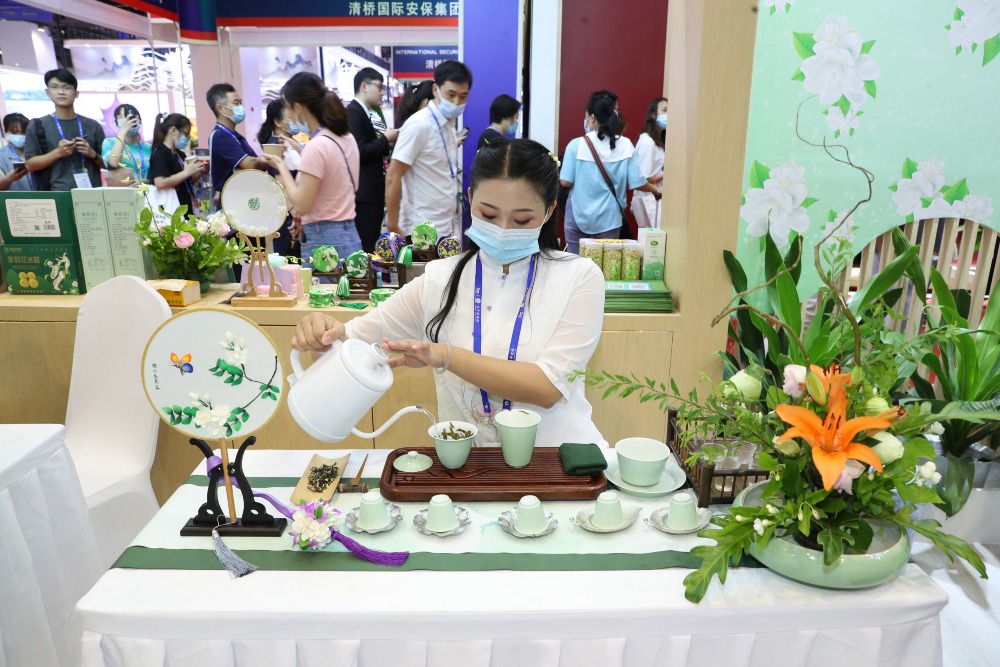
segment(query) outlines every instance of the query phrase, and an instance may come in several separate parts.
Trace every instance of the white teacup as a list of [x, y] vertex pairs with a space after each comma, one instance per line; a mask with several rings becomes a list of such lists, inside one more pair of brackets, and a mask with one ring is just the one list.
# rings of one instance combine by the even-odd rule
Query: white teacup
[[362, 495], [357, 523], [359, 527], [370, 530], [382, 528], [389, 524], [390, 520], [387, 506], [379, 491], [373, 490]]
[[635, 437], [624, 439], [617, 442], [615, 447], [619, 468], [619, 473], [623, 481], [634, 486], [653, 486], [659, 482], [666, 466], [670, 453], [668, 446], [662, 442], [650, 438]]
[[617, 493], [610, 491], [605, 491], [597, 498], [592, 519], [592, 522], [595, 527], [607, 529], [617, 528], [624, 524], [625, 520], [620, 499]]
[[544, 510], [538, 498], [532, 495], [526, 495], [519, 501], [514, 526], [517, 531], [526, 535], [532, 535], [542, 532], [547, 526]]
[[672, 498], [667, 512], [666, 523], [668, 527], [674, 530], [693, 530], [698, 524], [697, 508], [691, 495], [685, 492], [674, 494]]
[[439, 494], [432, 497], [428, 506], [427, 515], [425, 526], [428, 531], [435, 532], [446, 532], [454, 529], [458, 527], [459, 523], [452, 500], [448, 495], [443, 494]]

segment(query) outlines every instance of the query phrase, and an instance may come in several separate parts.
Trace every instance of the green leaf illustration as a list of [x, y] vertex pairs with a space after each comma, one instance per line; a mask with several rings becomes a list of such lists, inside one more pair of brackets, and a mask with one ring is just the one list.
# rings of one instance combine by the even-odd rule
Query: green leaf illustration
[[958, 55], [961, 54], [962, 48], [961, 46], [956, 46], [955, 52], [957, 56]]
[[850, 102], [845, 96], [841, 96], [841, 97], [835, 104], [842, 112], [846, 116], [850, 109]]
[[982, 65], [985, 66], [1000, 54], [1000, 34], [998, 34], [985, 41], [983, 44], [983, 61]]
[[836, 220], [837, 214], [836, 210], [830, 209], [827, 218], [828, 222], [832, 222]]
[[876, 98], [876, 84], [874, 80], [864, 81], [864, 86], [866, 91], [872, 98]]
[[227, 425], [226, 430], [226, 435], [227, 437], [231, 437], [233, 435], [233, 431], [232, 427]]
[[913, 174], [917, 171], [918, 165], [915, 161], [909, 158], [906, 158], [903, 164], [902, 173], [902, 177], [907, 179], [911, 178]]
[[810, 206], [818, 201], [818, 199], [813, 197], [806, 197], [803, 201], [801, 205], [802, 207], [806, 208]]
[[862, 43], [861, 54], [869, 54], [876, 41], [875, 39]]
[[971, 52], [975, 53], [978, 47], [978, 43], [973, 42], [971, 46]]
[[162, 411], [169, 416], [172, 412], [172, 408], [168, 406], [163, 406], [165, 407], [161, 407]]
[[771, 6], [768, 14], [773, 16], [776, 12], [776, 8], [775, 6]]
[[182, 420], [182, 424], [187, 425], [189, 425], [192, 421], [192, 417], [190, 416], [184, 416]]
[[955, 21], [957, 21], [961, 19], [964, 15], [964, 11], [960, 8], [956, 8], [953, 17]]
[[811, 33], [799, 33], [793, 32], [792, 37], [794, 47], [801, 58], [805, 59], [815, 55], [814, 48], [816, 41]]
[[854, 128], [850, 128], [849, 131], [849, 136], [853, 137], [855, 130]]
[[239, 420], [232, 422], [232, 426], [237, 432], [241, 430], [242, 424]]
[[227, 377], [224, 381], [225, 384], [233, 385], [234, 378], [232, 377]]
[[934, 199], [933, 197], [923, 197], [922, 196], [921, 201], [922, 208], [925, 208], [930, 206]]
[[796, 81], [805, 81], [805, 76], [801, 69], [802, 68], [797, 68], [791, 78], [791, 80]]
[[764, 165], [756, 161], [755, 161], [751, 168], [749, 178], [750, 188], [763, 188], [763, 183], [770, 178], [770, 169]]
[[182, 412], [182, 408], [178, 405], [174, 405], [173, 408], [172, 407], [174, 413], [180, 413]]
[[240, 376], [235, 376], [231, 379], [233, 379], [232, 386], [236, 386], [242, 383], [244, 377]]
[[970, 193], [966, 183], [966, 179], [964, 178], [959, 181], [944, 191], [943, 198], [950, 204], [963, 199]]
[[889, 191], [895, 192], [898, 190], [898, 186], [897, 182], [892, 184], [888, 186]]

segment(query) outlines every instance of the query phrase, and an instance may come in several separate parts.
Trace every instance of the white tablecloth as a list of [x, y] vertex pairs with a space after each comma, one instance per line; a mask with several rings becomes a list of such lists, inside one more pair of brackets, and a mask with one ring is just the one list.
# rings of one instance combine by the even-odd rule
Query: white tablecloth
[[[86, 667], [127, 665], [269, 667], [336, 665], [410, 667], [541, 667], [638, 666], [771, 667], [776, 664], [812, 667], [933, 667], [941, 664], [940, 613], [948, 598], [917, 565], [909, 565], [897, 579], [868, 591], [829, 591], [796, 584], [759, 567], [731, 570], [725, 588], [714, 583], [700, 605], [684, 600], [682, 581], [689, 569], [587, 572], [259, 572], [235, 581], [224, 571], [110, 570], [78, 604], [84, 630], [84, 663]], [[271, 451], [248, 453], [247, 476], [299, 476], [312, 452]], [[372, 452], [365, 475], [377, 476], [386, 452]], [[355, 454], [346, 472], [352, 476], [362, 456]], [[172, 520], [163, 531], [179, 530]]]
[[64, 444], [64, 427], [60, 425], [0, 425], [0, 667], [70, 667], [80, 664], [80, 623], [74, 612], [75, 603], [99, 579], [100, 570], [86, 506], [75, 467]]

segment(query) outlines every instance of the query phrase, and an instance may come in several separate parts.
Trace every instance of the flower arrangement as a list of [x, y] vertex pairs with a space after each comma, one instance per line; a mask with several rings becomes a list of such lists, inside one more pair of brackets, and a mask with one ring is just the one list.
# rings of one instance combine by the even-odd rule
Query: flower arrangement
[[334, 509], [328, 502], [320, 500], [301, 504], [294, 512], [292, 516], [292, 523], [289, 532], [293, 545], [301, 550], [320, 550], [327, 546], [332, 540], [332, 534], [339, 527], [341, 518], [339, 510]]
[[[994, 424], [1000, 417], [995, 407], [958, 400], [932, 402], [918, 399], [912, 387], [924, 382], [917, 370], [935, 356], [934, 351], [971, 336], [969, 330], [940, 323], [910, 339], [885, 324], [903, 316], [892, 308], [908, 287], [923, 296], [928, 287], [915, 247], [898, 228], [892, 232], [896, 258], [849, 298], [832, 279], [848, 266], [854, 254], [844, 228], [859, 206], [871, 199], [873, 176], [853, 163], [845, 149], [843, 158], [833, 158], [865, 174], [869, 196], [835, 219], [814, 249], [813, 260], [822, 283], [811, 320], [803, 319], [797, 285], [801, 266], [802, 237], [794, 234], [788, 252], [782, 255], [771, 234], [763, 234], [761, 245], [765, 260], [765, 283], [749, 289], [745, 271], [732, 252], [723, 253], [736, 295], [712, 323], [729, 322], [733, 351], [721, 352], [725, 379], [700, 399], [697, 388], [682, 396], [677, 384], [590, 370], [572, 375], [605, 390], [604, 397], [637, 394], [641, 401], [677, 407], [680, 436], [686, 445], [696, 438], [731, 440], [759, 445], [758, 464], [769, 473], [758, 502], [733, 508], [697, 534], [716, 543], [691, 550], [702, 562], [684, 581], [686, 598], [701, 601], [713, 577], [725, 583], [728, 567], [776, 538], [790, 538], [822, 552], [825, 566], [832, 566], [845, 554], [865, 553], [874, 537], [871, 521], [888, 522], [926, 537], [952, 559], [958, 555], [985, 578], [984, 562], [964, 540], [941, 532], [939, 522], [914, 516], [918, 503], [953, 504], [956, 490], [943, 483], [935, 464], [936, 452], [923, 434], [954, 423]], [[942, 279], [931, 273], [940, 308], [948, 310], [950, 295]], [[687, 463], [715, 454], [696, 450]], [[911, 284], [893, 288], [901, 280]]]
[[[224, 213], [218, 212], [204, 219], [188, 214], [187, 206], [181, 206], [169, 217], [161, 212], [154, 213], [152, 206], [148, 205], [140, 214], [135, 229], [140, 244], [149, 250], [154, 267], [159, 275], [170, 278], [185, 278], [202, 282], [203, 290], [220, 269], [244, 261], [248, 256], [248, 248], [240, 238], [227, 238], [231, 232]], [[141, 183], [139, 190], [145, 197], [149, 186]]]

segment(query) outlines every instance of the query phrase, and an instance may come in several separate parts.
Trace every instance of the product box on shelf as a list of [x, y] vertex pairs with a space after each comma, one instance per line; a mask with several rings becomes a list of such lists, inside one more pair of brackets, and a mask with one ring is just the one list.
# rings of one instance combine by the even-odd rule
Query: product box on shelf
[[70, 192], [17, 192], [0, 192], [0, 239], [7, 243], [16, 244], [39, 244], [72, 245], [77, 243], [77, 239], [73, 213], [73, 204]]
[[9, 290], [12, 294], [27, 295], [77, 295], [86, 291], [78, 246], [70, 244], [15, 244], [7, 243], [0, 246], [0, 261]]
[[642, 280], [664, 280], [666, 235], [665, 230], [654, 228], [641, 228], [639, 232], [639, 241], [642, 245]]
[[96, 285], [111, 279], [115, 276], [104, 196], [102, 189], [91, 189], [79, 188], [71, 191], [80, 251], [87, 289], [93, 289]]
[[142, 196], [137, 189], [116, 187], [98, 188], [103, 194], [108, 225], [109, 239], [115, 275], [131, 275], [144, 279], [154, 278], [154, 274], [147, 254], [139, 243], [135, 231], [135, 227], [145, 203]]
[[169, 306], [176, 307], [184, 307], [201, 299], [201, 292], [199, 282], [180, 279], [160, 279], [147, 281], [149, 285], [163, 297]]

